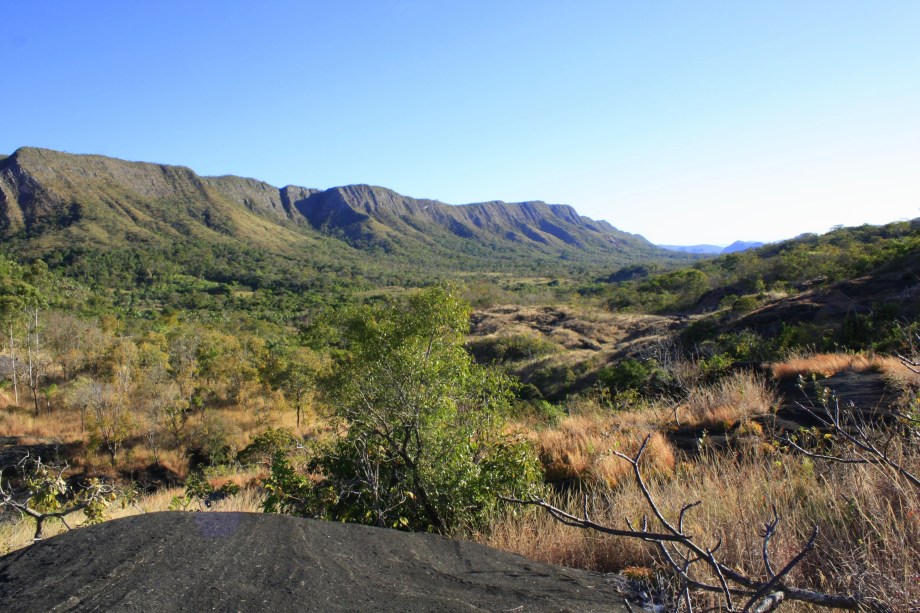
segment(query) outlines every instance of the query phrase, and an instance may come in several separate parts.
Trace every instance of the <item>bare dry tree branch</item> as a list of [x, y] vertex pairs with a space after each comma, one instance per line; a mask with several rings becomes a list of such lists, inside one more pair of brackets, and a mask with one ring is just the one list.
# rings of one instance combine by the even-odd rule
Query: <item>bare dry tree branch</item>
[[559, 522], [569, 526], [590, 529], [606, 534], [659, 541], [669, 541], [680, 542], [683, 537], [671, 534], [629, 529], [625, 530], [612, 528], [604, 525], [595, 523], [589, 519], [576, 517], [552, 505], [541, 498], [533, 497], [526, 499], [511, 497], [500, 496], [501, 500], [522, 505], [530, 505], [540, 507], [544, 509]]
[[773, 520], [764, 524], [762, 539], [762, 557], [766, 572], [771, 579], [776, 576], [769, 558], [769, 543], [776, 530], [779, 522], [779, 518], [775, 504], [772, 505]]
[[735, 611], [734, 607], [731, 592], [721, 568], [714, 555], [715, 550], [721, 545], [721, 538], [719, 544], [716, 548], [707, 550], [708, 561], [717, 574], [719, 580], [721, 585], [726, 603], [729, 611]]
[[896, 355], [900, 362], [909, 370], [916, 374], [920, 375], [920, 362], [911, 359], [898, 353]]
[[[920, 478], [911, 472], [889, 455], [890, 446], [897, 435], [897, 430], [889, 432], [881, 449], [872, 441], [874, 437], [864, 424], [855, 423], [848, 427], [841, 416], [840, 401], [833, 397], [833, 408], [826, 401], [823, 415], [802, 403], [797, 403], [799, 407], [806, 411], [822, 423], [825, 427], [852, 445], [856, 452], [854, 456], [848, 456], [823, 454], [806, 449], [800, 445], [788, 434], [781, 437], [782, 443], [811, 458], [845, 464], [874, 464], [885, 465], [902, 476], [916, 487], [920, 487]], [[857, 434], [852, 434], [851, 429]]]
[[[28, 492], [22, 500], [16, 500], [16, 494], [9, 483], [5, 484], [0, 470], [0, 508], [7, 507], [17, 511], [20, 515], [32, 518], [36, 523], [33, 538], [33, 543], [42, 539], [45, 522], [50, 519], [59, 519], [68, 530], [72, 529], [65, 517], [71, 514], [86, 509], [93, 503], [93, 499], [83, 500], [72, 500], [58, 510], [52, 511], [40, 511], [30, 507], [30, 502], [34, 496], [33, 492]], [[26, 454], [16, 465], [20, 470], [24, 470], [25, 465], [31, 461], [38, 469], [49, 469], [39, 458], [32, 458], [30, 454]], [[112, 486], [104, 486], [98, 489], [98, 494], [105, 494], [115, 491]], [[57, 478], [61, 479], [69, 466], [59, 467]]]
[[681, 509], [679, 514], [678, 527], [679, 532], [682, 533], [684, 532], [683, 527], [684, 518], [687, 511], [701, 504], [703, 500], [698, 500], [698, 501], [684, 505]]
[[[679, 580], [678, 602], [682, 599], [691, 613], [693, 609], [691, 591], [696, 590], [722, 594], [725, 606], [715, 608], [735, 613], [770, 613], [786, 601], [800, 601], [824, 607], [863, 611], [890, 612], [890, 607], [877, 600], [856, 595], [827, 594], [786, 585], [784, 579], [815, 548], [818, 531], [817, 525], [798, 553], [776, 573], [770, 559], [769, 544], [777, 529], [780, 519], [774, 505], [772, 519], [763, 525], [761, 553], [767, 577], [766, 581], [751, 577], [720, 562], [716, 555], [722, 544], [721, 536], [714, 547], [706, 548], [694, 541], [694, 537], [684, 531], [684, 521], [688, 512], [703, 502], [699, 501], [683, 505], [679, 512], [676, 526], [666, 519], [643, 478], [640, 468], [640, 461], [650, 439], [648, 435], [632, 458], [616, 451], [615, 454], [631, 464], [636, 481], [647, 504], [663, 529], [660, 533], [649, 529], [647, 516], [643, 517], [641, 529], [637, 529], [626, 519], [627, 529], [619, 529], [596, 523], [589, 518], [587, 495], [582, 502], [582, 517], [578, 517], [559, 508], [538, 497], [523, 499], [503, 497], [506, 501], [543, 508], [555, 519], [566, 525], [612, 535], [640, 539], [654, 544], [667, 565]], [[691, 575], [691, 568], [701, 561], [718, 579], [718, 586], [700, 580]], [[745, 605], [740, 611], [735, 608], [735, 596], [745, 598]]]
[[[795, 557], [778, 573], [774, 574], [770, 571], [772, 578], [757, 591], [750, 599], [742, 611], [749, 611], [751, 607], [770, 592], [782, 579], [786, 575], [815, 547], [815, 542], [818, 535], [818, 527], [815, 526], [809, 539]], [[766, 565], [770, 570], [769, 558], [765, 544], [764, 551]], [[779, 519], [777, 518], [774, 523], [774, 528]]]
[[774, 592], [764, 597], [759, 606], [752, 610], [752, 613], [769, 613], [776, 610], [784, 601], [784, 594], [781, 592]]

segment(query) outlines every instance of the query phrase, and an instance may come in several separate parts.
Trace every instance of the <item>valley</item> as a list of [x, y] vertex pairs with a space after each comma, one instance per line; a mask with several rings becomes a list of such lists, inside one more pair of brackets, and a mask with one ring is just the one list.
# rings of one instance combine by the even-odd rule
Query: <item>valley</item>
[[[578, 517], [623, 530], [653, 517], [662, 531], [676, 518], [710, 548], [723, 541], [720, 560], [753, 603], [771, 580], [760, 548], [771, 547], [776, 565], [804, 552], [777, 589], [795, 610], [814, 610], [816, 592], [854, 609], [881, 602], [897, 611], [920, 600], [917, 506], [920, 299], [920, 220], [856, 227], [718, 254], [670, 252], [612, 225], [581, 216], [570, 206], [538, 202], [450, 205], [364, 184], [317, 190], [230, 176], [203, 177], [188, 168], [26, 148], [0, 159], [0, 468], [2, 472], [0, 555], [21, 550], [35, 539], [36, 521], [21, 509], [50, 515], [40, 536], [47, 538], [76, 526], [163, 510], [273, 512], [468, 539], [542, 561], [621, 576], [666, 600], [682, 597], [672, 565], [654, 543], [689, 547], [681, 533], [659, 541], [578, 530]], [[701, 583], [717, 583], [721, 566], [696, 565], [693, 576]], [[693, 594], [698, 606], [721, 606], [719, 588]], [[757, 533], [773, 517], [784, 523], [767, 537]]]

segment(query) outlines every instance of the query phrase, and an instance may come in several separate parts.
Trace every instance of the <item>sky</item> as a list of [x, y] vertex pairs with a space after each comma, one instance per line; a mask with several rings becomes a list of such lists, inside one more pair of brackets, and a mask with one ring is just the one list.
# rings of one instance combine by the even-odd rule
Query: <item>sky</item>
[[323, 188], [355, 183], [383, 185], [406, 195], [453, 203], [541, 200], [572, 205], [581, 213], [662, 244], [727, 244], [735, 240], [772, 241], [843, 225], [877, 224], [920, 215], [920, 2], [821, 0], [728, 1], [443, 0], [303, 1], [186, 1], [0, 0], [0, 153], [28, 146], [187, 166], [204, 175], [237, 174], [277, 184]]

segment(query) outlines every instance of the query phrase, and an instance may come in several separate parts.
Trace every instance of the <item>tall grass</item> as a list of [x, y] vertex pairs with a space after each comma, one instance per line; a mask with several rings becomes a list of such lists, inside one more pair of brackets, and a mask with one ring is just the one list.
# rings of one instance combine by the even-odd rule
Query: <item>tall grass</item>
[[820, 354], [800, 355], [771, 365], [772, 374], [774, 378], [793, 378], [800, 375], [804, 376], [815, 374], [825, 377], [829, 377], [844, 371], [859, 372], [875, 371], [880, 372], [897, 372], [905, 370], [896, 358], [861, 354], [837, 353], [818, 353]]
[[747, 421], [756, 416], [769, 414], [777, 405], [777, 396], [763, 378], [747, 371], [734, 373], [710, 385], [696, 387], [691, 390], [683, 406], [678, 412], [682, 424], [705, 427], [721, 425], [727, 428]]
[[[703, 504], [688, 514], [685, 527], [702, 543], [711, 547], [721, 538], [720, 560], [757, 578], [764, 575], [759, 527], [771, 517], [774, 503], [781, 518], [779, 532], [771, 542], [772, 559], [781, 566], [794, 556], [816, 524], [819, 528], [817, 548], [790, 576], [789, 583], [828, 592], [855, 593], [881, 598], [901, 610], [920, 602], [920, 490], [874, 465], [815, 464], [807, 458], [766, 451], [762, 448], [733, 455], [706, 454], [692, 462], [680, 462], [674, 472], [650, 479], [650, 490], [662, 510], [673, 520], [683, 504], [702, 499]], [[480, 542], [539, 560], [607, 572], [633, 567], [662, 567], [662, 562], [647, 544], [633, 539], [608, 537], [563, 526], [536, 509], [511, 508], [487, 530], [476, 537]], [[624, 517], [636, 522], [650, 510], [636, 485], [622, 483], [616, 487], [596, 489], [589, 505], [593, 521], [625, 528]], [[552, 502], [580, 515], [582, 501], [579, 495], [557, 494]], [[906, 460], [914, 470], [920, 468], [920, 455], [915, 451]]]
[[653, 471], [665, 473], [672, 471], [675, 465], [675, 457], [673, 448], [663, 435], [654, 431], [645, 423], [626, 425], [614, 415], [597, 412], [571, 415], [561, 420], [556, 426], [531, 434], [547, 479], [551, 481], [574, 480], [610, 486], [616, 485], [629, 474], [628, 467], [613, 454], [619, 452], [628, 454], [636, 452], [642, 439], [639, 434], [652, 434], [646, 453]]

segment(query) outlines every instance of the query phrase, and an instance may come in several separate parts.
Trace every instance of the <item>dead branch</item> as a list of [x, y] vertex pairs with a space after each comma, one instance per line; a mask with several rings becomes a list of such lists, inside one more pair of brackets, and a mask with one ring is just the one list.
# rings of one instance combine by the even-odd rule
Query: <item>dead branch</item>
[[[8, 507], [35, 521], [35, 530], [33, 536], [33, 542], [40, 541], [43, 537], [43, 533], [45, 522], [50, 519], [59, 519], [68, 530], [72, 529], [66, 520], [67, 516], [77, 512], [89, 509], [97, 504], [107, 496], [115, 491], [114, 487], [110, 485], [101, 485], [95, 488], [92, 495], [70, 499], [54, 510], [42, 511], [35, 508], [32, 502], [36, 494], [33, 490], [26, 491], [17, 498], [16, 492], [9, 483], [4, 484], [2, 473], [0, 470], [0, 507]], [[45, 465], [40, 458], [33, 458], [28, 454], [17, 463], [18, 468], [25, 474], [27, 464], [32, 465], [32, 472], [37, 474], [43, 472], [49, 474], [53, 480], [63, 483], [63, 476], [67, 469], [67, 465], [53, 469]], [[108, 502], [103, 502], [102, 506], [107, 506]], [[51, 475], [55, 470], [57, 475]]]
[[[640, 528], [635, 528], [627, 518], [627, 529], [621, 529], [599, 524], [591, 520], [587, 512], [587, 496], [584, 501], [581, 518], [548, 503], [544, 498], [532, 497], [526, 499], [502, 498], [518, 504], [538, 506], [544, 509], [555, 519], [566, 525], [612, 535], [639, 539], [654, 544], [669, 568], [681, 582], [677, 597], [685, 602], [687, 610], [692, 613], [691, 591], [702, 591], [721, 594], [725, 606], [719, 609], [739, 613], [769, 613], [786, 601], [799, 601], [825, 607], [854, 610], [891, 611], [888, 606], [876, 600], [855, 595], [826, 594], [789, 585], [784, 581], [791, 571], [814, 549], [818, 533], [817, 525], [798, 552], [775, 573], [769, 546], [781, 519], [773, 507], [773, 519], [765, 524], [761, 533], [762, 543], [761, 552], [766, 574], [766, 579], [749, 576], [720, 562], [716, 555], [721, 545], [721, 539], [712, 547], [703, 546], [694, 536], [685, 531], [684, 522], [687, 512], [700, 505], [701, 501], [686, 504], [679, 510], [676, 524], [668, 520], [648, 488], [640, 469], [640, 462], [652, 435], [648, 435], [633, 458], [615, 451], [615, 454], [631, 464], [636, 482], [648, 506], [661, 528], [657, 531], [649, 529], [648, 517], [644, 517]], [[707, 568], [718, 579], [716, 584], [703, 580], [692, 571], [698, 563]], [[741, 598], [745, 604], [740, 608], [736, 608], [735, 597]]]
[[[822, 453], [808, 449], [799, 444], [795, 437], [785, 434], [779, 439], [783, 444], [810, 458], [845, 464], [876, 464], [885, 466], [902, 476], [915, 487], [920, 487], [920, 479], [889, 454], [891, 444], [898, 435], [897, 429], [892, 427], [889, 432], [880, 434], [875, 432], [864, 422], [856, 421], [849, 424], [845, 422], [838, 397], [832, 396], [821, 403], [824, 410], [818, 411], [802, 403], [797, 403], [799, 407], [806, 411], [822, 424], [824, 430], [828, 430], [848, 444], [852, 453], [848, 455], [841, 455]], [[908, 416], [903, 416], [909, 436], [916, 435], [916, 431], [911, 425], [915, 420]], [[895, 412], [894, 417], [902, 418], [902, 414]], [[884, 436], [883, 442], [878, 436]]]

